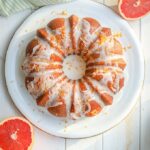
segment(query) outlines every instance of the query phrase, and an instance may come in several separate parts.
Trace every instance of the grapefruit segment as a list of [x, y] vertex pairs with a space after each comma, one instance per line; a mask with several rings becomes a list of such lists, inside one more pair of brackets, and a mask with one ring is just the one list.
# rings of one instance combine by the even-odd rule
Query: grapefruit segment
[[5, 150], [31, 150], [33, 142], [33, 129], [30, 123], [26, 120], [20, 117], [11, 117], [13, 118], [9, 118], [0, 123], [0, 149]]
[[119, 11], [122, 17], [128, 20], [133, 20], [138, 19], [144, 16], [149, 13], [150, 13], [150, 0], [120, 0], [119, 2], [118, 9], [119, 7]]

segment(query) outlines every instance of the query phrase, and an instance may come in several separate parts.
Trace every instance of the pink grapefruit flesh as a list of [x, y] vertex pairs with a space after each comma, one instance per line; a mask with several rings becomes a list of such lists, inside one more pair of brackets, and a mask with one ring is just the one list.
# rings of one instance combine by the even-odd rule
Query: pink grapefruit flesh
[[119, 11], [122, 17], [128, 20], [135, 20], [140, 18], [144, 16], [149, 13], [150, 13], [150, 0], [120, 0], [119, 2], [118, 9], [119, 7]]
[[30, 123], [24, 119], [20, 117], [12, 117], [14, 118], [9, 118], [0, 123], [0, 149], [5, 150], [31, 150], [33, 141], [33, 131], [32, 127]]

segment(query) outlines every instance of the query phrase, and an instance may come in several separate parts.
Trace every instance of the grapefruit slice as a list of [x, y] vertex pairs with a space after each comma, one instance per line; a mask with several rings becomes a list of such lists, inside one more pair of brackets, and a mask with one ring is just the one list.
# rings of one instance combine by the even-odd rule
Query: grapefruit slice
[[13, 118], [9, 118], [0, 123], [0, 150], [31, 150], [33, 141], [33, 129], [30, 123], [26, 120], [20, 117], [11, 117]]
[[120, 0], [119, 2], [118, 9], [119, 7], [119, 11], [122, 17], [128, 20], [135, 20], [140, 18], [144, 16], [149, 13], [150, 13], [150, 0]]

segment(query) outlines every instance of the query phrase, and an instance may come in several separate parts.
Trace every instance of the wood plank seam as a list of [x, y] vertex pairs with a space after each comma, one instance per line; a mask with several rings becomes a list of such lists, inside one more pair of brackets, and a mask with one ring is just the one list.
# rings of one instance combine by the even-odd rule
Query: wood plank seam
[[[139, 150], [141, 150], [141, 95], [140, 97], [140, 107], [139, 105], [140, 109], [139, 107], [140, 114], [139, 119]], [[140, 23], [139, 27], [140, 26], [139, 32], [140, 31], [139, 35], [139, 39], [141, 43], [141, 18], [139, 23]], [[144, 76], [144, 78], [145, 78], [145, 77]]]
[[65, 138], [65, 150], [67, 150], [67, 138]]

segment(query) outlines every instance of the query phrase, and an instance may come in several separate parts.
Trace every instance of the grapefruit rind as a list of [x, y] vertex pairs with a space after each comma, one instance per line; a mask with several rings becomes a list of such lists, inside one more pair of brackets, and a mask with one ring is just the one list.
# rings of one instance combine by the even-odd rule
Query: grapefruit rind
[[118, 7], [119, 12], [122, 17], [127, 20], [132, 20], [130, 21], [135, 20], [137, 20], [144, 17], [145, 16], [149, 14], [150, 14], [150, 10], [145, 14], [139, 17], [133, 18], [126, 17], [121, 8], [121, 6], [123, 2], [122, 1], [124, 0], [119, 0]]
[[[34, 136], [33, 129], [33, 128], [30, 122], [25, 119], [21, 117], [9, 117], [11, 118], [4, 119], [4, 120], [0, 122], [0, 126], [4, 124], [6, 122], [10, 120], [14, 120], [17, 119], [22, 121], [29, 125], [31, 133], [31, 139], [32, 139], [31, 143], [28, 148], [28, 150], [32, 150], [33, 145], [34, 141], [34, 137], [33, 134]], [[0, 149], [1, 150], [1, 146]]]

